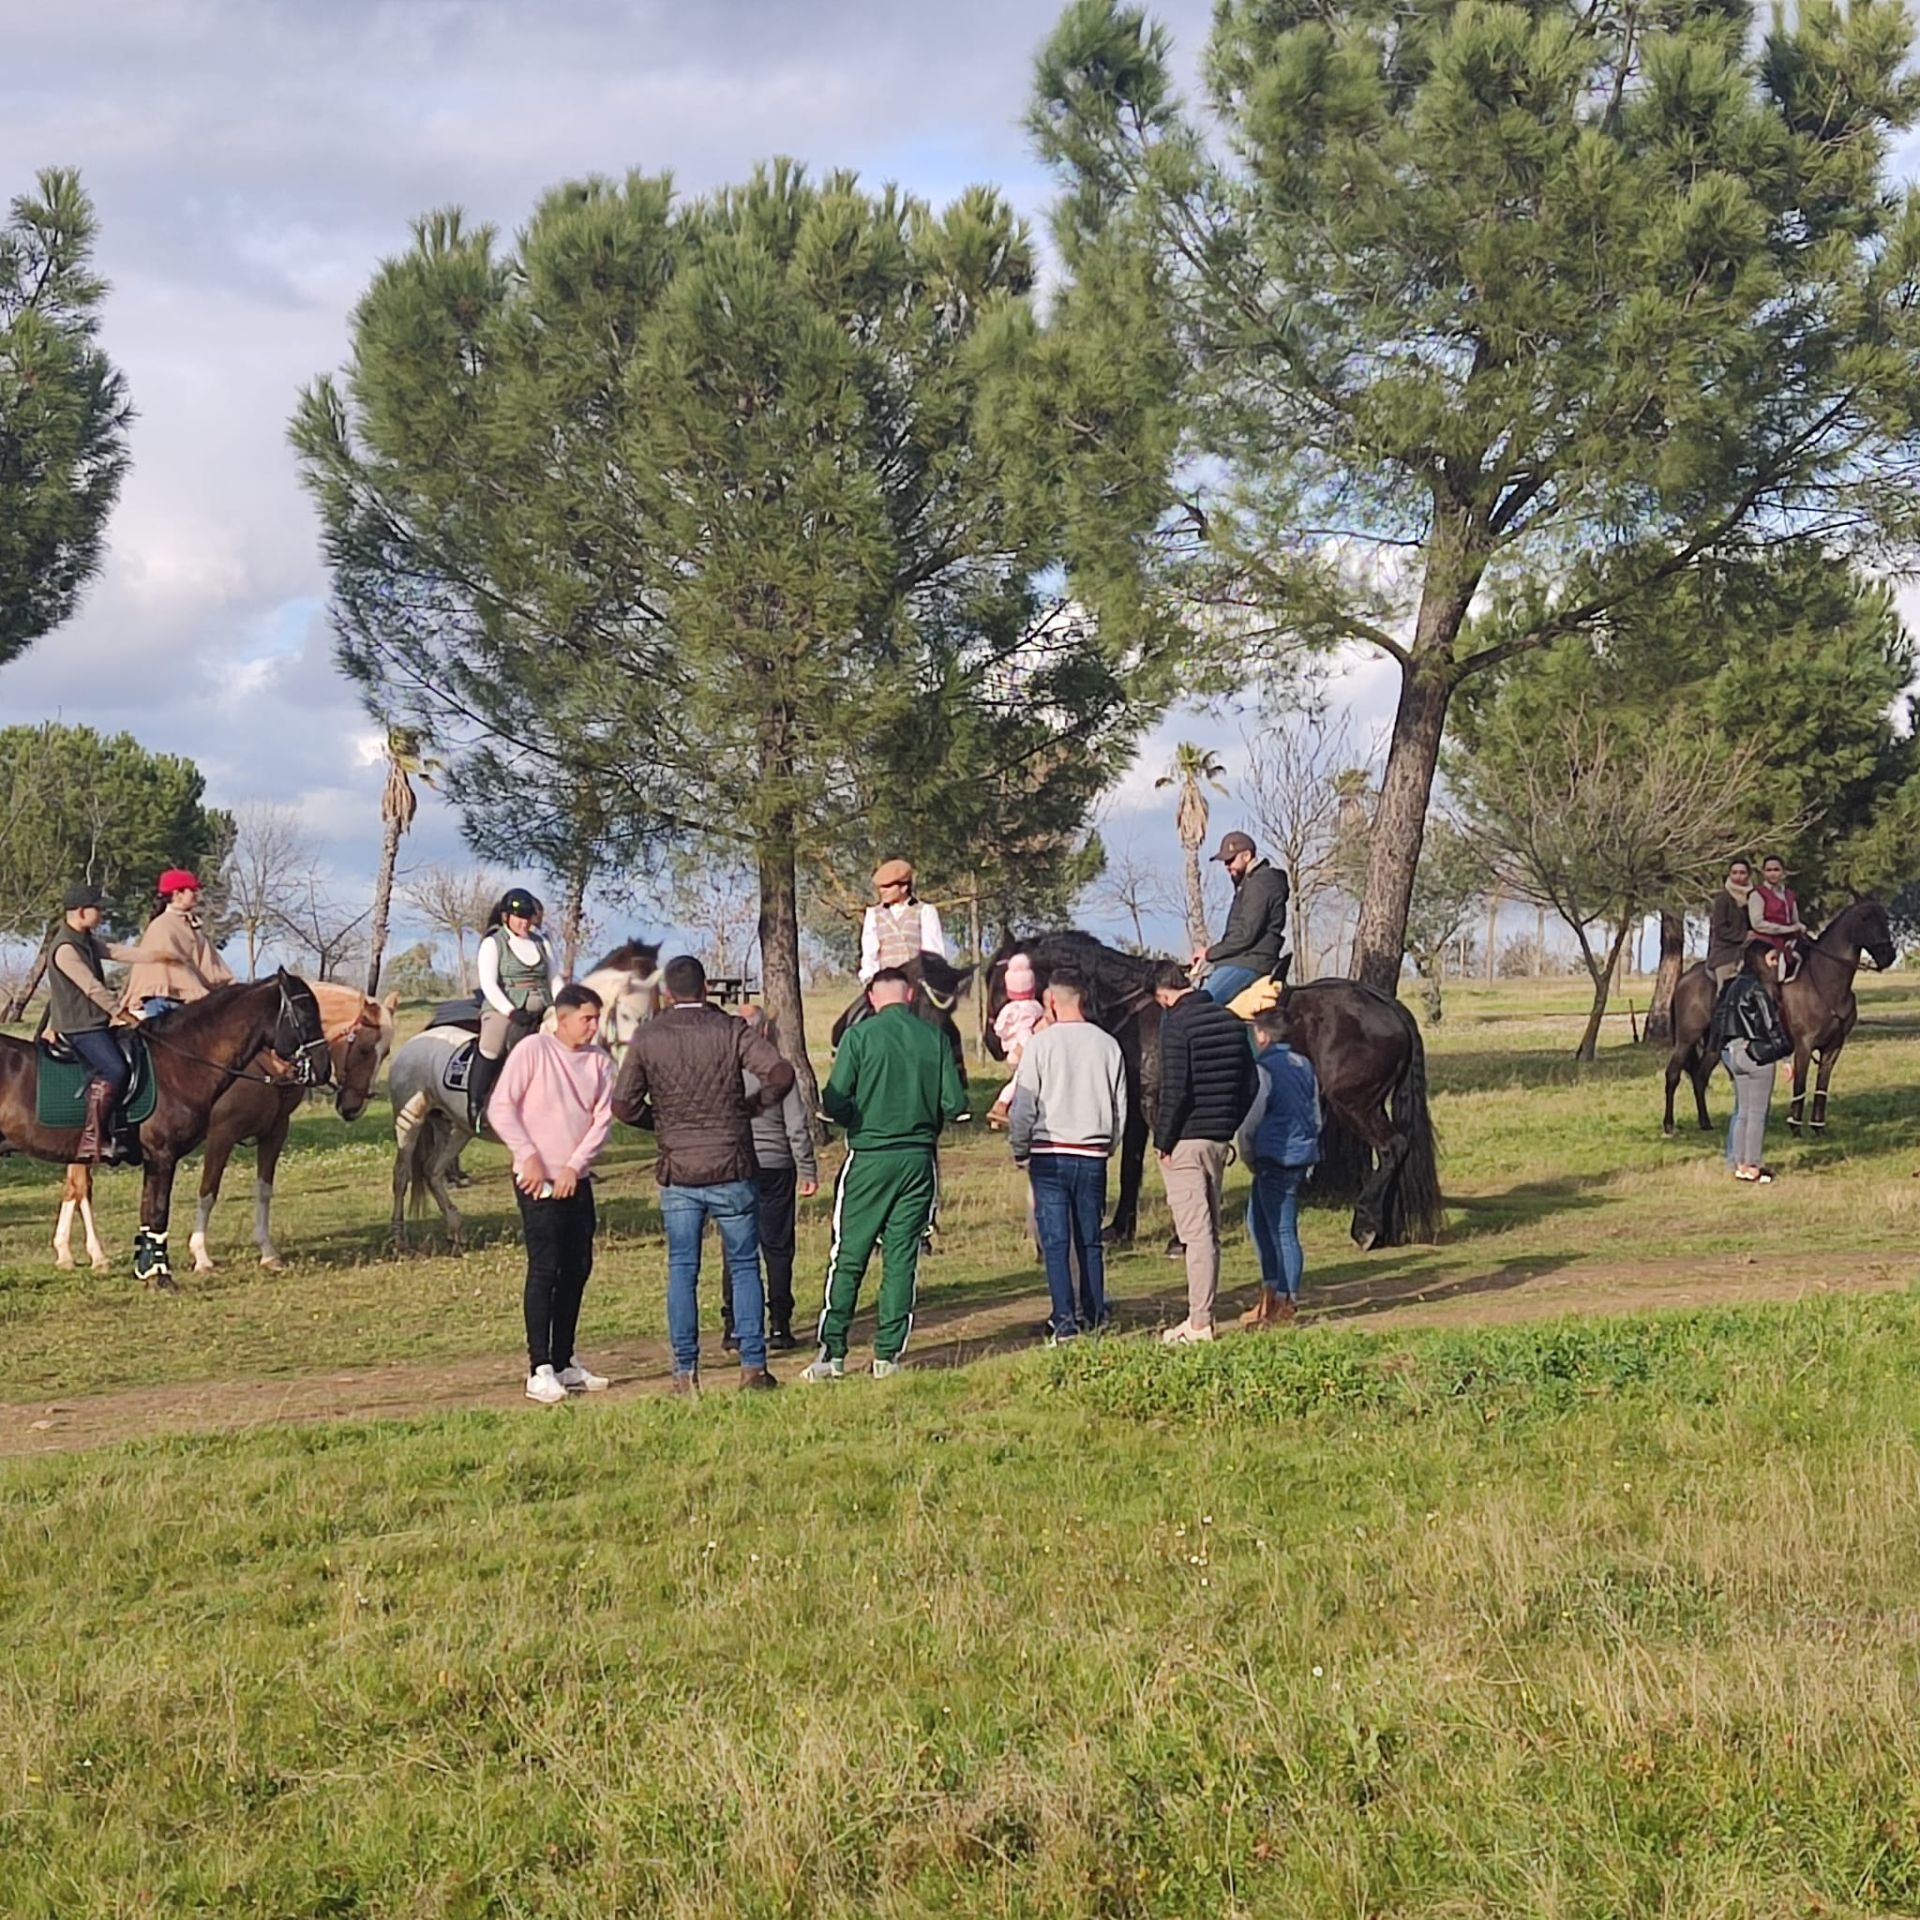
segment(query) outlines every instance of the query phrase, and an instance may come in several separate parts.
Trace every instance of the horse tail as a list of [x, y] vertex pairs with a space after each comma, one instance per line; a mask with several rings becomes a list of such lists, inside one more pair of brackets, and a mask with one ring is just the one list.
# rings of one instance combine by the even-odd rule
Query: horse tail
[[1437, 1168], [1437, 1139], [1430, 1112], [1424, 1043], [1410, 1015], [1406, 1022], [1410, 1054], [1392, 1094], [1390, 1112], [1394, 1128], [1407, 1143], [1391, 1192], [1384, 1196], [1388, 1244], [1431, 1243], [1439, 1238], [1443, 1217], [1443, 1202]]
[[420, 1126], [409, 1171], [408, 1208], [411, 1216], [422, 1215], [433, 1198], [427, 1175], [449, 1133], [448, 1121], [437, 1108], [430, 1108]]

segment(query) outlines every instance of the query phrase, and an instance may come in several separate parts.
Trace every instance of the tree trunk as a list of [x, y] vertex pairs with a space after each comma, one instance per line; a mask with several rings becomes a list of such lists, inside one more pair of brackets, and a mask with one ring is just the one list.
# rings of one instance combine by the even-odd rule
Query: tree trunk
[[809, 1114], [818, 1113], [819, 1087], [808, 1056], [800, 968], [796, 852], [791, 817], [777, 822], [759, 844], [756, 857], [759, 886], [758, 938], [761, 960], [763, 1005], [774, 1023], [781, 1050], [794, 1068], [801, 1096]]
[[989, 998], [983, 939], [980, 878], [977, 873], [972, 876], [969, 900], [969, 939], [974, 962], [972, 984], [972, 994], [975, 1010], [976, 1059], [986, 1059]]
[[33, 965], [20, 989], [0, 1010], [0, 1020], [9, 1023], [20, 1020], [44, 976], [48, 965], [55, 935], [50, 932], [43, 940]]
[[1201, 862], [1198, 845], [1188, 845], [1186, 849], [1186, 875], [1188, 931], [1194, 950], [1204, 950], [1211, 942], [1207, 923]]
[[584, 901], [589, 875], [584, 864], [567, 875], [562, 913], [562, 971], [568, 980], [575, 980], [585, 929], [585, 910]]
[[1415, 956], [1415, 969], [1422, 983], [1422, 996], [1429, 1026], [1441, 1025], [1444, 1013], [1442, 991], [1444, 975], [1444, 961], [1441, 954]]
[[1576, 1060], [1589, 1061], [1595, 1060], [1599, 1033], [1606, 1010], [1615, 972], [1628, 930], [1624, 925], [1616, 935], [1603, 963], [1596, 966], [1590, 951], [1586, 953], [1588, 970], [1593, 983], [1593, 998], [1585, 1028], [1576, 1051]]
[[1415, 661], [1405, 668], [1387, 764], [1371, 826], [1368, 864], [1354, 944], [1353, 978], [1390, 996], [1396, 995], [1405, 949], [1405, 933], [1410, 901], [1423, 840], [1426, 815], [1452, 689], [1451, 675], [1440, 664]]
[[1503, 901], [1502, 891], [1497, 886], [1489, 893], [1484, 958], [1484, 979], [1488, 986], [1495, 984], [1497, 976], [1497, 937], [1498, 919]]
[[1546, 908], [1536, 907], [1536, 934], [1533, 953], [1533, 976], [1537, 979], [1545, 974], [1546, 933]]
[[370, 926], [368, 967], [365, 991], [369, 998], [377, 996], [389, 926], [391, 904], [401, 832], [400, 820], [395, 816], [386, 821]]
[[1660, 916], [1659, 958], [1652, 997], [1643, 1036], [1647, 1043], [1670, 1045], [1672, 1038], [1672, 1004], [1685, 961], [1685, 920], [1682, 914], [1663, 910]]

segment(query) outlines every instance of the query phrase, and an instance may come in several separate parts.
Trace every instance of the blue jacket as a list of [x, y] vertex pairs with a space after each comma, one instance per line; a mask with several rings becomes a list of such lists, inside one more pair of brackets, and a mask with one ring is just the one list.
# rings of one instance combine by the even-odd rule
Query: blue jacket
[[1320, 1157], [1320, 1101], [1316, 1076], [1309, 1060], [1282, 1043], [1263, 1051], [1257, 1061], [1265, 1103], [1252, 1134], [1252, 1157], [1257, 1161], [1269, 1161], [1290, 1167], [1316, 1164]]

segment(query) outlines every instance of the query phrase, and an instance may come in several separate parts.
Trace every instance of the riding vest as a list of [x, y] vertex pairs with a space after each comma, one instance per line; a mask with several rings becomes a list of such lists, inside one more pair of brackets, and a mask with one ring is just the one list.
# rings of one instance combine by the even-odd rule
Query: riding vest
[[545, 949], [538, 940], [532, 942], [536, 949], [536, 959], [530, 963], [518, 956], [505, 929], [496, 928], [488, 937], [497, 947], [499, 958], [498, 976], [500, 988], [516, 1009], [543, 1013], [551, 1003], [551, 978]]
[[[1800, 918], [1795, 894], [1790, 888], [1770, 889], [1763, 883], [1756, 886], [1755, 895], [1760, 900], [1762, 918], [1776, 925], [1792, 923]], [[1794, 944], [1796, 936], [1759, 931], [1756, 935], [1777, 949], [1786, 949]]]
[[925, 909], [919, 902], [912, 902], [904, 907], [896, 909], [883, 906], [875, 908], [879, 963], [881, 968], [902, 968], [917, 958], [925, 948], [924, 931]]
[[85, 968], [104, 985], [104, 963], [100, 948], [93, 935], [65, 925], [52, 943], [47, 971], [48, 991], [48, 1026], [61, 1035], [99, 1031], [109, 1026], [109, 1016], [60, 970], [55, 960], [62, 948], [73, 948]]

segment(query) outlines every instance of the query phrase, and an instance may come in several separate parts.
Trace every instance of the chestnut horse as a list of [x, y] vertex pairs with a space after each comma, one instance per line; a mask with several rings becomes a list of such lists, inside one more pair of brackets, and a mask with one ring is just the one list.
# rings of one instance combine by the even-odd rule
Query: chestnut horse
[[[156, 1109], [138, 1128], [144, 1173], [134, 1272], [150, 1287], [176, 1291], [166, 1247], [176, 1164], [205, 1139], [214, 1106], [234, 1081], [267, 1079], [248, 1063], [266, 1049], [290, 1063], [290, 1077], [301, 1086], [323, 1083], [332, 1068], [314, 990], [284, 969], [270, 979], [220, 988], [201, 1000], [144, 1023], [156, 1091]], [[0, 1152], [18, 1152], [59, 1164], [75, 1161], [81, 1127], [43, 1127], [37, 1117], [38, 1049], [33, 1041], [0, 1036]]]
[[[1863, 955], [1883, 970], [1896, 964], [1897, 954], [1885, 905], [1871, 897], [1858, 899], [1836, 914], [1810, 946], [1803, 947], [1800, 969], [1779, 990], [1780, 1018], [1795, 1047], [1788, 1127], [1797, 1134], [1802, 1128], [1809, 1063], [1819, 1062], [1810, 1125], [1815, 1132], [1825, 1130], [1831, 1074], [1859, 1016], [1853, 985]], [[1666, 1069], [1663, 1133], [1675, 1133], [1675, 1092], [1683, 1072], [1692, 1081], [1700, 1129], [1712, 1131], [1705, 1096], [1707, 1083], [1719, 1061], [1707, 1053], [1707, 1039], [1717, 992], [1703, 962], [1688, 970], [1676, 987], [1673, 1003], [1673, 1044]]]
[[[207, 1245], [208, 1228], [230, 1157], [237, 1146], [251, 1141], [256, 1146], [255, 1239], [263, 1269], [279, 1271], [283, 1264], [272, 1242], [270, 1220], [275, 1176], [293, 1118], [308, 1089], [291, 1082], [288, 1063], [265, 1051], [251, 1064], [275, 1084], [252, 1079], [234, 1080], [216, 1102], [208, 1127], [196, 1224], [189, 1243], [196, 1274], [215, 1270]], [[312, 984], [327, 1037], [337, 1114], [350, 1124], [361, 1116], [393, 1040], [396, 993], [375, 1001], [353, 988], [333, 983]], [[72, 1269], [71, 1236], [76, 1211], [82, 1221], [86, 1251], [95, 1272], [108, 1271], [108, 1258], [96, 1230], [92, 1210], [93, 1170], [86, 1162], [69, 1165], [53, 1244], [57, 1268]]]

